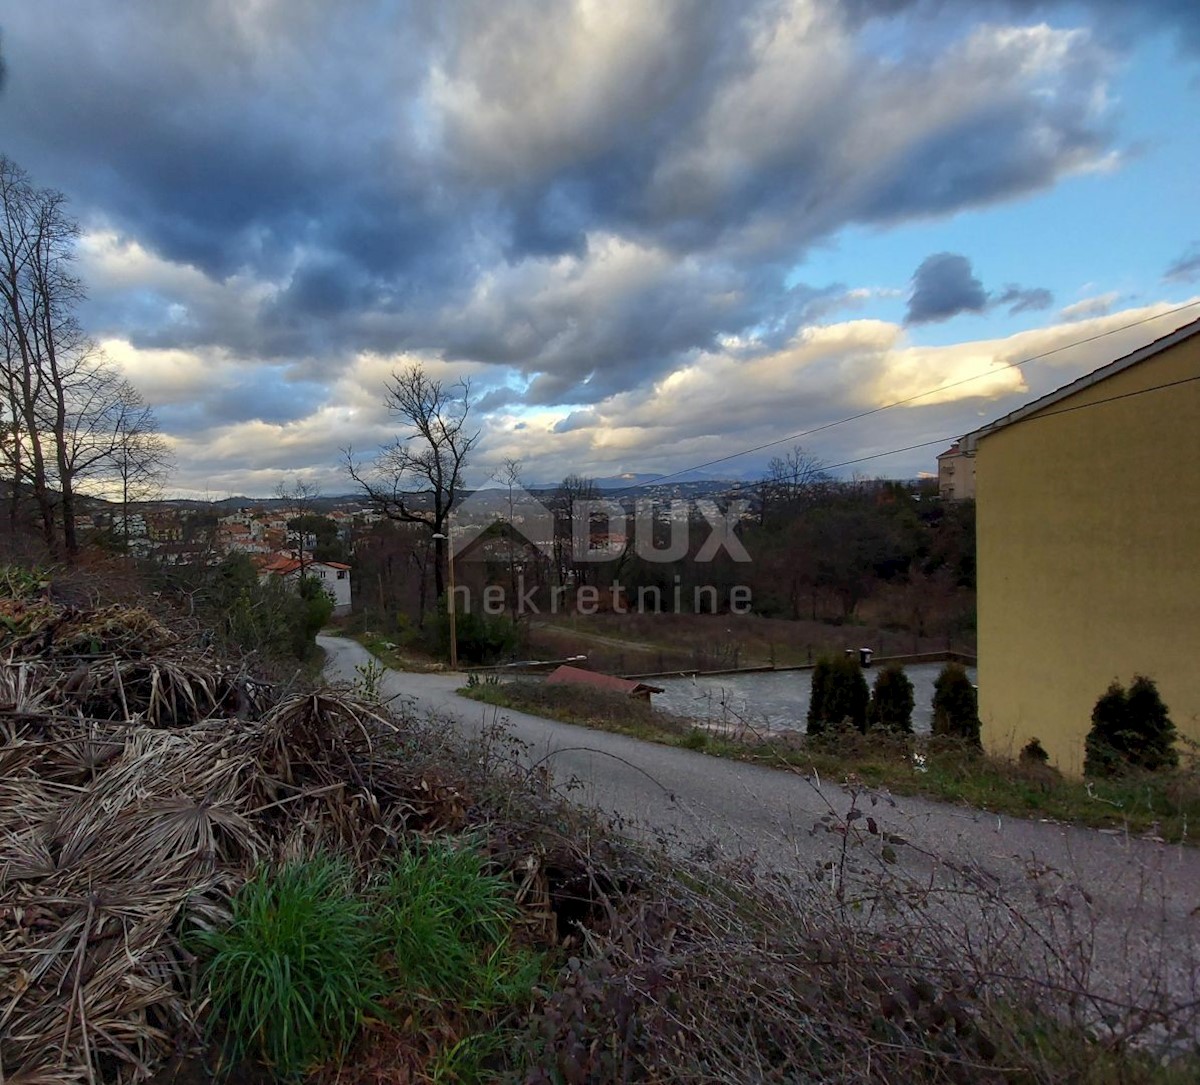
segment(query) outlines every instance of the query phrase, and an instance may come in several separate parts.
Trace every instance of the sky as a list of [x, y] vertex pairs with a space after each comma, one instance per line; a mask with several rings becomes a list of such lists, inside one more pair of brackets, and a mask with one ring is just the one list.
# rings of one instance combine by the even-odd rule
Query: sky
[[177, 459], [168, 492], [184, 496], [269, 495], [281, 481], [303, 478], [331, 494], [349, 490], [342, 449], [365, 459], [399, 431], [383, 400], [388, 374], [417, 362], [443, 382], [469, 380], [480, 437], [467, 480], [480, 486], [511, 456], [534, 485], [572, 473], [601, 477], [679, 472], [720, 459], [686, 477], [756, 478], [794, 439], [840, 474], [909, 478], [933, 470], [941, 444], [1200, 316], [1200, 124], [1200, 4], [1187, 0], [659, 0], [344, 0], [46, 0], [0, 5], [0, 148], [43, 186], [64, 191], [82, 228], [75, 268], [88, 292], [79, 319], [153, 406]]

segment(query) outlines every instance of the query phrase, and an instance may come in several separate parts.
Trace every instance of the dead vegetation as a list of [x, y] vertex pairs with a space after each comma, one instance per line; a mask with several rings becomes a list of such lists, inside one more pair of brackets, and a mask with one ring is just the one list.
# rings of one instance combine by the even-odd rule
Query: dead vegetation
[[192, 963], [181, 938], [189, 925], [222, 923], [230, 893], [258, 862], [328, 848], [369, 861], [405, 833], [461, 827], [465, 810], [459, 790], [398, 760], [397, 747], [382, 748], [398, 728], [364, 702], [325, 690], [270, 703], [270, 691], [178, 645], [178, 640], [143, 611], [115, 607], [86, 614], [41, 601], [6, 606], [0, 673], [0, 1079], [28, 1081], [128, 1080], [145, 1076], [179, 1045], [198, 1039], [201, 1008], [190, 1000]]
[[[1087, 1030], [1098, 1018], [1067, 967], [1032, 978], [1018, 970], [1004, 940], [946, 919], [907, 882], [885, 876], [893, 860], [865, 814], [834, 817], [822, 828], [843, 845], [837, 862], [790, 883], [764, 876], [753, 864], [723, 868], [632, 848], [557, 796], [544, 772], [523, 770], [502, 735], [469, 749], [435, 725], [394, 717], [367, 699], [332, 689], [284, 696], [216, 663], [137, 610], [66, 613], [38, 599], [21, 609], [10, 607], [0, 641], [0, 1082], [24, 1085], [141, 1081], [188, 1056], [201, 1058], [209, 1040], [191, 933], [227, 923], [231, 896], [263, 865], [329, 853], [367, 872], [416, 841], [469, 833], [512, 886], [522, 939], [557, 961], [522, 1012], [521, 1031], [488, 1048], [475, 1076], [537, 1082], [679, 1081], [1012, 1082], [1189, 1080], [1130, 1050], [1156, 1037], [1177, 1053], [1187, 1046], [1196, 1017], [1171, 1016], [1159, 1005], [1107, 1007], [1114, 1024]], [[318, 1069], [315, 1080], [361, 1083], [470, 1079], [445, 1067], [466, 1042], [461, 1007], [426, 1005], [419, 1014], [367, 1023], [351, 1060]], [[1012, 905], [964, 879], [954, 892], [988, 904], [996, 932], [1015, 921]], [[870, 895], [846, 887], [873, 883]]]

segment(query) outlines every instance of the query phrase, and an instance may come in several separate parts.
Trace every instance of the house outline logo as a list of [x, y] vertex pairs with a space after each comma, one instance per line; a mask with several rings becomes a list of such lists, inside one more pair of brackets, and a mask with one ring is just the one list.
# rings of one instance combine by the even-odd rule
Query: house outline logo
[[[456, 559], [482, 535], [498, 523], [506, 524], [528, 543], [548, 558], [554, 557], [555, 514], [545, 504], [519, 485], [476, 490], [454, 509], [452, 521], [462, 522], [464, 515], [480, 520], [460, 529], [452, 529], [452, 554]], [[496, 511], [493, 495], [501, 497], [503, 509]], [[520, 522], [512, 522], [516, 516], [522, 517]]]

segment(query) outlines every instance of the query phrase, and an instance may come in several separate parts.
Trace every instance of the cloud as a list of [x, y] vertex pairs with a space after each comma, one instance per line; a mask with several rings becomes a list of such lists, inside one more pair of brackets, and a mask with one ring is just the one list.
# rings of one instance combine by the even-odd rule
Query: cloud
[[1061, 320], [1074, 321], [1106, 315], [1111, 311], [1112, 307], [1120, 298], [1120, 293], [1114, 291], [1086, 298], [1061, 308], [1059, 315]]
[[1169, 266], [1164, 274], [1164, 279], [1177, 282], [1190, 282], [1200, 279], [1200, 242], [1195, 242]]
[[[1113, 150], [1104, 93], [1113, 59], [1084, 29], [953, 25], [938, 48], [915, 47], [885, 60], [864, 49], [836, 8], [824, 3], [583, 2], [470, 3], [400, 16], [380, 0], [347, 3], [334, 20], [316, 0], [230, 9], [217, 0], [96, 10], [81, 0], [62, 0], [56, 34], [34, 12], [15, 8], [6, 28], [11, 49], [7, 149], [41, 181], [67, 188], [86, 224], [108, 249], [90, 267], [88, 321], [154, 348], [224, 347], [254, 361], [320, 356], [337, 369], [356, 351], [416, 350], [507, 365], [518, 358], [542, 398], [602, 393], [639, 374], [647, 381], [689, 353], [767, 322], [789, 329], [800, 304], [783, 285], [804, 251], [851, 223], [890, 224], [1016, 198], [1104, 160]], [[581, 289], [622, 268], [642, 288]]]
[[906, 317], [906, 323], [913, 324], [941, 321], [964, 312], [981, 313], [986, 307], [988, 298], [980, 280], [973, 276], [970, 260], [961, 255], [947, 252], [931, 255], [924, 260], [914, 273]]
[[914, 273], [906, 317], [907, 325], [943, 321], [962, 313], [981, 313], [994, 307], [1007, 307], [1010, 315], [1049, 308], [1053, 300], [1051, 292], [1044, 288], [1030, 288], [1010, 283], [999, 292], [988, 292], [974, 275], [970, 261], [963, 255], [945, 252], [931, 255], [924, 260]]
[[593, 410], [581, 410], [573, 411], [553, 426], [553, 433], [566, 433], [576, 430], [591, 428], [597, 424], [599, 418]]
[[[1200, 8], [1190, 0], [1145, 0], [1138, 4], [1130, 4], [1122, 0], [1081, 0], [1081, 7], [1091, 10], [1098, 26], [1117, 43], [1132, 34], [1152, 34], [1173, 31], [1184, 48], [1191, 50], [1200, 49]], [[958, 1], [951, 5], [950, 0], [841, 0], [846, 15], [853, 22], [881, 17], [888, 18], [907, 12], [925, 18], [942, 20], [947, 13], [962, 8]], [[1001, 11], [1023, 17], [1057, 7], [1051, 0], [996, 0], [994, 6]]]
[[993, 297], [993, 304], [1000, 306], [1007, 306], [1010, 316], [1024, 312], [1046, 310], [1053, 304], [1053, 294], [1047, 288], [1025, 288], [1015, 284], [1007, 284], [1001, 293]]
[[[65, 189], [84, 227], [78, 268], [90, 295], [80, 315], [161, 411], [204, 476], [253, 481], [238, 456], [292, 457], [292, 467], [337, 463], [338, 442], [367, 447], [391, 432], [378, 395], [390, 367], [415, 358], [446, 376], [472, 375], [495, 447], [516, 448], [558, 427], [563, 450], [627, 447], [630, 458], [657, 448], [629, 418], [669, 382], [682, 389], [718, 364], [764, 430], [784, 407], [770, 380], [792, 388], [786, 358], [812, 379], [853, 381], [851, 392], [802, 381], [808, 404], [832, 408], [861, 393], [896, 326], [849, 320], [810, 342], [798, 337], [839, 310], [867, 316], [878, 289], [803, 280], [806, 254], [857, 226], [875, 229], [942, 219], [1053, 188], [1065, 178], [1121, 160], [1108, 93], [1122, 53], [1087, 10], [1052, 3], [1053, 26], [1026, 4], [973, 3], [939, 7], [936, 34], [909, 32], [932, 4], [847, 5], [826, 0], [660, 0], [519, 0], [430, 6], [351, 0], [333, 13], [319, 0], [106, 5], [58, 0], [52, 24], [35, 5], [17, 5], [6, 15], [5, 149], [41, 183]], [[1013, 284], [989, 295], [962, 256], [938, 254], [962, 262], [914, 281], [913, 321], [1004, 305], [1016, 313], [1047, 307], [1047, 291]], [[730, 415], [712, 410], [714, 432], [729, 433]], [[1191, 27], [1191, 8], [1178, 7], [1174, 26]], [[883, 50], [875, 18], [892, 20]], [[678, 454], [709, 439], [685, 437]]]
[[[834, 463], [965, 432], [1177, 327], [1184, 319], [1165, 303], [991, 339], [928, 347], [911, 341], [905, 327], [888, 321], [859, 319], [805, 328], [777, 347], [754, 339], [699, 354], [642, 389], [614, 391], [588, 408], [566, 411], [517, 405], [474, 414], [483, 432], [469, 470], [469, 481], [482, 484], [509, 457], [522, 460], [527, 478], [551, 481], [570, 471], [596, 476], [675, 471], [744, 448], [822, 427], [800, 441], [827, 462]], [[175, 492], [269, 494], [282, 476], [300, 471], [334, 495], [350, 488], [339, 466], [347, 445], [365, 453], [396, 434], [395, 424], [378, 394], [383, 375], [411, 360], [410, 356], [357, 355], [321, 399], [310, 399], [294, 418], [285, 418], [286, 411], [233, 409], [221, 416], [238, 389], [236, 369], [228, 359], [146, 350], [110, 342], [104, 347], [124, 371], [140, 381], [158, 373], [153, 389], [161, 412], [181, 421], [174, 435], [178, 468], [171, 484]], [[703, 473], [753, 478], [764, 469], [770, 449]], [[929, 465], [920, 450], [878, 462], [881, 474], [913, 474]], [[243, 397], [253, 403], [274, 382], [285, 396], [289, 373], [263, 370], [262, 382]], [[430, 361], [431, 372], [444, 379], [472, 373]], [[828, 429], [828, 423], [883, 407], [887, 410]], [[1077, 345], [1080, 340], [1103, 334], [1096, 342]]]

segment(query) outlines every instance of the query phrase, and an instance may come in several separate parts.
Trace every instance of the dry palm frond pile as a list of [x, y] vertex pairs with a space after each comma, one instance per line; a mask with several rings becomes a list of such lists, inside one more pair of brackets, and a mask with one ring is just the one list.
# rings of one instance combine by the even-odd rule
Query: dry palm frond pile
[[[0, 653], [0, 1082], [130, 1081], [146, 1077], [167, 1055], [198, 1036], [186, 932], [223, 921], [230, 895], [259, 861], [327, 846], [370, 863], [403, 832], [461, 823], [467, 803], [456, 789], [422, 773], [402, 758], [397, 726], [363, 702], [329, 691], [299, 696], [235, 716], [230, 676], [200, 655], [189, 655], [143, 611], [54, 612], [50, 603], [21, 609], [8, 604]], [[77, 645], [88, 640], [89, 658], [55, 659], [56, 646]]]
[[[0, 660], [26, 677], [20, 680], [46, 694], [51, 686], [51, 702], [72, 717], [82, 715], [96, 720], [135, 721], [159, 727], [181, 727], [219, 714], [252, 718], [267, 700], [268, 688], [241, 670], [215, 660], [211, 652], [191, 646], [143, 608], [115, 605], [92, 611], [60, 606], [44, 598], [0, 598]], [[18, 679], [0, 680], [0, 708], [14, 708], [11, 691]]]

